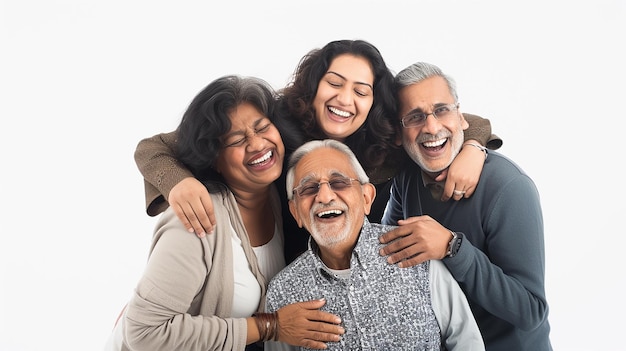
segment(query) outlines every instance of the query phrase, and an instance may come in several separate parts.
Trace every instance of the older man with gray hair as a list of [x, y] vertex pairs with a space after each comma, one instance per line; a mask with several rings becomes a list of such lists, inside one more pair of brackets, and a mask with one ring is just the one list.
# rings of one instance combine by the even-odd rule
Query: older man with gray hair
[[[441, 260], [448, 268], [467, 296], [483, 336], [487, 350], [517, 350], [540, 351], [552, 350], [549, 337], [548, 306], [544, 287], [545, 270], [544, 227], [539, 195], [534, 182], [518, 165], [495, 151], [487, 151], [479, 145], [471, 144], [483, 150], [487, 158], [479, 181], [472, 196], [457, 202], [442, 202], [440, 193], [444, 183], [436, 178], [447, 170], [464, 143], [464, 130], [468, 125], [461, 111], [454, 80], [432, 64], [420, 62], [410, 66], [398, 73], [395, 79], [400, 106], [398, 122], [404, 148], [414, 162], [394, 178], [391, 195], [382, 223], [401, 226], [382, 236], [380, 242], [392, 244], [381, 250], [381, 255], [389, 255], [389, 261], [403, 267], [429, 260]], [[455, 192], [462, 193], [467, 189], [456, 189]]]
[[[327, 342], [328, 350], [484, 350], [484, 345], [478, 328], [463, 292], [443, 264], [439, 261], [425, 262], [408, 269], [389, 264], [379, 253], [381, 246], [378, 237], [394, 227], [370, 223], [367, 218], [376, 191], [353, 153], [346, 145], [334, 140], [318, 140], [306, 143], [295, 151], [290, 160], [286, 183], [290, 195], [289, 208], [299, 226], [307, 228], [311, 235], [308, 250], [273, 278], [268, 286], [266, 307], [270, 313], [292, 302], [324, 298], [327, 302], [321, 309], [341, 317], [345, 333], [339, 342]], [[265, 344], [267, 350], [289, 349], [288, 345], [270, 342]]]

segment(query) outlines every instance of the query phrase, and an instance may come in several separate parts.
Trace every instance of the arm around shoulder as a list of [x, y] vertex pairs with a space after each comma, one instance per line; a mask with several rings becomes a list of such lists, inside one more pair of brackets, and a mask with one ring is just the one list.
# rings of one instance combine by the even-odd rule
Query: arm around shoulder
[[476, 140], [482, 145], [492, 150], [497, 150], [502, 146], [503, 140], [493, 133], [489, 119], [484, 118], [474, 114], [462, 113], [469, 125], [469, 128], [464, 131], [465, 137], [465, 141], [470, 140]]
[[148, 138], [142, 139], [138, 144], [134, 154], [134, 158], [140, 172], [144, 178], [145, 193], [146, 199], [146, 210], [149, 216], [154, 216], [164, 211], [168, 207], [167, 199], [172, 188], [182, 180], [193, 175], [185, 166], [176, 159], [175, 147], [177, 138], [177, 134], [174, 130], [173, 132], [158, 134]]

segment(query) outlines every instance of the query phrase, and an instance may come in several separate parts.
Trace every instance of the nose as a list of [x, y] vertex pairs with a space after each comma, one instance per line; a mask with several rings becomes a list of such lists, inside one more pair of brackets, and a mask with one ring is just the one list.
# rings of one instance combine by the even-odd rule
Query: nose
[[327, 182], [320, 182], [318, 192], [316, 196], [316, 200], [321, 203], [328, 203], [335, 199], [336, 195], [335, 193], [330, 186], [331, 185]]
[[426, 116], [426, 120], [424, 121], [424, 125], [422, 126], [422, 130], [428, 133], [433, 134], [437, 134], [438, 131], [442, 128], [442, 124], [440, 122], [435, 116], [432, 112]]
[[261, 136], [254, 132], [252, 132], [246, 137], [247, 139], [247, 146], [248, 150], [262, 150], [265, 145], [265, 139]]
[[352, 91], [350, 87], [344, 86], [338, 92], [337, 96], [337, 100], [340, 104], [344, 106], [348, 106], [351, 105], [353, 100]]

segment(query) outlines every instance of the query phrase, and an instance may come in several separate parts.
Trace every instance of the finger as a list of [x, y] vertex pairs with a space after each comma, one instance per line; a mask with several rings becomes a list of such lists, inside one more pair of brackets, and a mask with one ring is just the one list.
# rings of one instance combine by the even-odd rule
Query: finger
[[393, 241], [397, 239], [405, 236], [411, 232], [406, 229], [407, 228], [398, 227], [398, 228], [391, 230], [386, 233], [382, 234], [379, 238], [379, 242], [383, 244], [385, 244]]
[[405, 225], [423, 220], [427, 217], [425, 216], [413, 216], [415, 217], [410, 217], [406, 219], [402, 219], [398, 220], [398, 225], [402, 226]]
[[212, 201], [208, 191], [204, 188], [200, 195], [198, 203], [194, 207], [198, 216], [198, 218], [202, 226], [206, 231], [207, 233], [212, 234], [214, 231], [216, 224], [216, 218], [214, 212]]
[[335, 329], [324, 329], [325, 326], [338, 325], [342, 322], [340, 317], [336, 315], [331, 313], [318, 310], [314, 310], [314, 313], [306, 317], [309, 319], [309, 320], [319, 322], [321, 328], [313, 330], [316, 330], [330, 332], [335, 332]]
[[345, 330], [342, 326], [326, 323], [319, 323], [311, 323], [309, 330], [302, 334], [300, 338], [303, 345], [304, 346], [310, 347], [314, 344], [317, 348], [326, 346], [324, 342], [335, 342], [340, 341], [341, 335], [345, 334]]
[[453, 199], [456, 201], [457, 201], [463, 198], [466, 192], [465, 190], [456, 189], [452, 191], [454, 192], [453, 193], [452, 198]]
[[475, 187], [470, 187], [466, 189], [465, 190], [464, 198], [468, 198], [471, 197], [475, 190]]
[[304, 339], [302, 340], [301, 341], [301, 345], [296, 345], [298, 346], [302, 346], [306, 348], [313, 349], [327, 349], [327, 345], [325, 343], [314, 340], [308, 339]]
[[387, 257], [387, 262], [391, 264], [399, 264], [400, 267], [404, 267], [404, 265], [400, 265], [401, 262], [411, 259], [418, 262], [423, 262], [427, 260], [422, 253], [422, 251], [417, 248], [417, 245], [413, 245], [405, 248], [392, 254]]
[[336, 324], [322, 322], [318, 322], [313, 325], [311, 330], [310, 335], [305, 335], [311, 339], [321, 341], [334, 341], [339, 339], [335, 337], [341, 335], [345, 333], [345, 329], [341, 326]]
[[444, 186], [441, 199], [444, 202], [449, 200], [450, 199], [455, 197], [456, 193], [455, 194], [456, 189], [461, 189], [459, 184], [454, 183], [450, 180], [447, 180]]
[[443, 170], [435, 179], [435, 181], [440, 182], [445, 181], [443, 190], [441, 200], [445, 202], [451, 198], [453, 194], [453, 190], [455, 189], [455, 185], [451, 179], [447, 177], [448, 173], [448, 169]]
[[409, 237], [393, 242], [382, 248], [381, 247], [380, 254], [383, 256], [388, 256], [387, 261], [392, 264], [394, 264], [400, 261], [420, 253], [422, 251], [417, 244]]
[[325, 298], [319, 300], [314, 300], [306, 302], [300, 303], [300, 307], [305, 308], [309, 310], [309, 312], [304, 314], [305, 318], [312, 323], [316, 323], [317, 328], [310, 327], [310, 329], [313, 330], [328, 332], [337, 333], [337, 328], [330, 328], [330, 326], [337, 326], [343, 322], [340, 317], [332, 313], [319, 310], [326, 302]]
[[[333, 341], [338, 341], [341, 335], [345, 333], [345, 329], [339, 325], [341, 321], [339, 317], [327, 312], [323, 312], [316, 309], [308, 309], [321, 307], [326, 303], [325, 299], [314, 300], [290, 304], [282, 307], [277, 311], [280, 340], [298, 346], [306, 346], [310, 348], [325, 348], [324, 342]], [[331, 321], [331, 323], [325, 322], [326, 321]]]
[[448, 172], [449, 168], [445, 168], [435, 179], [435, 181], [440, 182], [440, 181], [444, 181], [447, 177]]
[[[384, 246], [379, 250], [379, 254], [382, 256], [387, 256], [392, 255], [397, 252], [402, 250], [403, 246], [397, 241], [396, 241]], [[388, 257], [388, 262], [389, 262], [389, 258]], [[391, 263], [396, 263], [394, 262], [390, 262]]]
[[187, 217], [188, 217], [194, 232], [195, 232], [197, 236], [201, 238], [205, 236], [207, 231], [204, 228], [200, 222], [197, 215], [195, 213], [192, 209], [189, 209], [187, 213]]
[[333, 329], [328, 332], [310, 332], [305, 335], [305, 338], [308, 339], [321, 342], [340, 341], [341, 335], [345, 334], [345, 329], [339, 326], [335, 326], [330, 324], [324, 324], [333, 328]]
[[424, 254], [418, 254], [418, 255], [410, 257], [410, 258], [400, 261], [397, 263], [398, 267], [402, 268], [406, 268], [415, 266], [424, 262], [430, 259]]
[[186, 215], [184, 210], [177, 204], [170, 204], [173, 209], [176, 215], [182, 223], [187, 230], [188, 232], [193, 233], [194, 229], [192, 225]]
[[449, 200], [449, 199], [453, 197], [453, 188], [449, 189], [444, 188], [443, 193], [442, 191], [441, 201], [445, 202]]
[[212, 212], [207, 212], [208, 214], [209, 222], [213, 225], [210, 231], [208, 232], [212, 234], [216, 225], [216, 219], [215, 214], [211, 211]]
[[193, 231], [199, 237], [203, 237], [207, 234], [205, 230], [199, 221], [197, 213], [192, 203], [187, 203], [183, 206], [181, 208], [184, 214], [191, 226]]
[[192, 204], [190, 204], [193, 211], [195, 217], [191, 218], [194, 227], [197, 234], [199, 230], [200, 231], [211, 234], [213, 233], [215, 224], [215, 216], [213, 212], [212, 204], [209, 197], [209, 201], [200, 197], [197, 201]]
[[323, 298], [320, 299], [312, 300], [301, 302], [296, 303], [299, 307], [310, 310], [317, 310], [323, 306], [326, 302], [327, 301]]

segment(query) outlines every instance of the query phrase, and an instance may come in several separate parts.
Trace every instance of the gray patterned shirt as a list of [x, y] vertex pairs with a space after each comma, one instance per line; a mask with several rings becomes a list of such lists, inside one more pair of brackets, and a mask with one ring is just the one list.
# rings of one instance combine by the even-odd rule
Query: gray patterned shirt
[[[327, 301], [322, 310], [339, 315], [342, 319], [342, 325], [346, 330], [340, 341], [327, 343], [329, 350], [454, 350], [484, 350], [481, 336], [463, 292], [442, 263], [438, 261], [431, 261], [409, 268], [401, 268], [387, 263], [385, 257], [379, 255], [380, 244], [377, 237], [395, 227], [371, 223], [366, 218], [351, 259], [349, 275], [344, 277], [334, 273], [320, 260], [316, 243], [311, 239], [309, 243], [309, 249], [271, 280], [267, 293], [267, 311], [272, 312], [283, 306], [291, 303], [323, 298]], [[297, 349], [282, 343], [268, 342], [265, 350], [292, 350]]]

